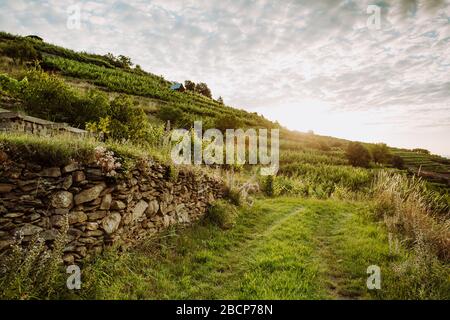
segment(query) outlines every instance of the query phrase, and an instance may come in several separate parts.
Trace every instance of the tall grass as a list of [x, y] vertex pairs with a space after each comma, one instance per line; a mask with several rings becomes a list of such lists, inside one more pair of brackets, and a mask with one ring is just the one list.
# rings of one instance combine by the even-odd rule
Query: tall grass
[[420, 179], [414, 178], [410, 179], [407, 177], [399, 174], [380, 171], [377, 176], [374, 182], [374, 198], [376, 202], [376, 212], [377, 216], [383, 219], [388, 229], [393, 232], [401, 234], [405, 237], [407, 241], [413, 245], [419, 244], [426, 247], [440, 258], [446, 261], [450, 261], [450, 214], [449, 209], [439, 196], [433, 192], [427, 190], [425, 182]]
[[128, 141], [121, 141], [121, 142], [110, 140], [105, 142], [101, 142], [93, 138], [77, 138], [66, 134], [62, 134], [50, 137], [42, 136], [38, 136], [22, 133], [0, 133], [0, 150], [4, 151], [15, 160], [22, 160], [49, 166], [63, 166], [73, 161], [77, 161], [81, 163], [89, 163], [94, 161], [94, 149], [98, 146], [103, 146], [112, 151], [126, 164], [128, 163], [127, 167], [132, 168], [139, 159], [151, 158], [163, 163], [170, 163], [169, 152], [168, 146], [162, 143], [159, 147], [148, 144], [139, 144]]
[[67, 232], [69, 228], [68, 216], [66, 214], [64, 223], [55, 240], [51, 248], [46, 245], [44, 239], [39, 235], [33, 237], [30, 242], [24, 244], [24, 238], [20, 233], [16, 235], [15, 241], [11, 246], [10, 250], [0, 257], [0, 299], [46, 299], [54, 297], [64, 283], [62, 265], [63, 252], [67, 241]]

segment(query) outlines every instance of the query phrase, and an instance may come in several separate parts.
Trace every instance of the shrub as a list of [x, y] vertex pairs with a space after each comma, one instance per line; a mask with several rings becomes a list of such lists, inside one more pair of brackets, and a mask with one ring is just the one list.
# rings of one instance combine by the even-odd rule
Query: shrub
[[215, 128], [219, 129], [220, 130], [224, 133], [225, 133], [227, 129], [238, 129], [243, 127], [243, 123], [241, 119], [238, 118], [234, 115], [223, 115], [219, 117], [218, 117], [215, 122]]
[[270, 197], [275, 195], [274, 188], [274, 176], [270, 175], [268, 176], [266, 176], [263, 180], [263, 184], [262, 182], [263, 187], [262, 187], [265, 194]]
[[391, 157], [391, 165], [395, 168], [399, 169], [403, 169], [404, 167], [404, 161], [402, 157], [395, 155]]
[[37, 60], [41, 60], [42, 58], [41, 54], [39, 53], [29, 41], [24, 40], [20, 41], [14, 41], [9, 43], [3, 50], [4, 54], [12, 58], [15, 64], [19, 63], [22, 64], [26, 62]]
[[209, 88], [206, 83], [197, 83], [195, 87], [195, 91], [206, 97], [211, 98], [212, 98], [212, 94], [210, 89]]
[[224, 200], [218, 200], [209, 208], [207, 213], [205, 216], [205, 220], [210, 223], [214, 224], [223, 229], [228, 229], [234, 226], [237, 216], [237, 210], [235, 206]]
[[121, 168], [121, 164], [115, 156], [113, 151], [108, 151], [105, 147], [101, 146], [97, 146], [94, 150], [96, 161], [97, 164], [101, 167], [103, 172], [108, 176], [112, 177], [117, 175], [116, 169], [117, 170]]
[[374, 162], [382, 164], [388, 163], [392, 156], [387, 145], [383, 143], [379, 143], [371, 146], [371, 151], [372, 157]]
[[183, 115], [183, 113], [179, 108], [172, 106], [165, 106], [160, 109], [157, 115], [161, 120], [166, 121], [170, 121], [172, 125], [175, 125]]
[[412, 253], [405, 260], [395, 263], [393, 268], [387, 273], [385, 273], [386, 280], [383, 281], [389, 285], [384, 286], [383, 290], [376, 290], [375, 295], [380, 294], [382, 298], [389, 299], [400, 299], [405, 300], [410, 299], [421, 300], [428, 299], [433, 300], [448, 299], [450, 291], [450, 272], [447, 266], [436, 258], [436, 256], [419, 240], [414, 246]]
[[28, 83], [21, 96], [24, 101], [24, 109], [32, 115], [59, 122], [66, 122], [78, 127], [84, 127], [86, 122], [92, 121], [96, 121], [100, 118], [107, 115], [109, 106], [107, 96], [99, 91], [93, 89], [84, 95], [72, 89], [62, 80], [55, 76], [46, 73], [39, 69], [31, 70], [27, 73]]
[[31, 239], [30, 243], [26, 246], [22, 246], [23, 237], [20, 233], [16, 235], [15, 243], [11, 245], [11, 250], [2, 260], [0, 275], [0, 297], [3, 299], [25, 299], [48, 298], [55, 294], [55, 290], [59, 283], [65, 283], [61, 280], [63, 274], [60, 269], [63, 255], [63, 251], [67, 240], [66, 237], [69, 226], [67, 215], [65, 222], [54, 242], [52, 250], [47, 249], [43, 238], [38, 235]]
[[[376, 202], [376, 207], [375, 212], [377, 216], [382, 218], [390, 231], [401, 234], [413, 244], [419, 241], [428, 247], [440, 257], [445, 260], [450, 258], [450, 226], [448, 222], [448, 207], [446, 201], [441, 197], [437, 196], [434, 192], [427, 190], [425, 183], [419, 179], [410, 179], [399, 174], [392, 174], [381, 170], [376, 179], [374, 185], [374, 198]], [[442, 216], [442, 212], [447, 213]]]
[[185, 82], [185, 86], [186, 90], [193, 91], [195, 91], [195, 86], [197, 85], [193, 82], [189, 80], [186, 80]]
[[17, 79], [12, 78], [5, 74], [0, 74], [0, 89], [12, 95], [17, 95], [21, 94], [28, 84], [28, 80], [29, 79], [25, 78], [20, 81], [16, 80]]
[[148, 126], [148, 120], [144, 111], [140, 108], [135, 108], [132, 101], [129, 96], [122, 95], [112, 100], [109, 112], [110, 123], [109, 130], [109, 136], [116, 140], [121, 140], [146, 141], [146, 129]]
[[367, 167], [369, 166], [371, 158], [369, 151], [360, 143], [356, 142], [350, 142], [346, 150], [346, 155], [348, 160], [350, 164], [354, 166]]

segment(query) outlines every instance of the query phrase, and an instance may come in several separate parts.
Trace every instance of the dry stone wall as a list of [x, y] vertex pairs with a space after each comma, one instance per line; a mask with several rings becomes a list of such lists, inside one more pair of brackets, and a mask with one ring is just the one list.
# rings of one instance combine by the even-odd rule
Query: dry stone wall
[[68, 242], [64, 250], [64, 262], [70, 263], [82, 260], [102, 251], [105, 246], [113, 244], [128, 245], [150, 234], [159, 232], [172, 225], [190, 223], [199, 219], [214, 200], [223, 196], [224, 188], [220, 179], [201, 174], [194, 174], [188, 171], [180, 171], [176, 179], [171, 176], [169, 167], [157, 164], [149, 164], [117, 178], [107, 177], [99, 166], [74, 163], [61, 167], [43, 167], [29, 163], [19, 163], [11, 161], [0, 161], [0, 252], [5, 251], [13, 241], [17, 232], [21, 232], [25, 244], [38, 233], [50, 247], [68, 219]]

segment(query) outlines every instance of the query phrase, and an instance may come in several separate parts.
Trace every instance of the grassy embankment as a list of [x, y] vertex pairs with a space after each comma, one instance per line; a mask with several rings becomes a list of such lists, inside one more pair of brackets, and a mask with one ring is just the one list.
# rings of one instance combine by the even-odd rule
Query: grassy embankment
[[[211, 224], [203, 223], [184, 230], [172, 230], [129, 251], [120, 253], [112, 249], [83, 270], [83, 289], [75, 294], [68, 294], [67, 290], [59, 293], [65, 298], [142, 299], [346, 299], [389, 298], [393, 299], [424, 298], [450, 298], [449, 271], [433, 259], [431, 264], [421, 264], [421, 252], [407, 250], [390, 238], [385, 228], [373, 220], [373, 203], [289, 198], [259, 199], [253, 207], [241, 209], [235, 228], [225, 231]], [[368, 290], [366, 286], [367, 268], [371, 265], [378, 265], [381, 269], [381, 290]]]

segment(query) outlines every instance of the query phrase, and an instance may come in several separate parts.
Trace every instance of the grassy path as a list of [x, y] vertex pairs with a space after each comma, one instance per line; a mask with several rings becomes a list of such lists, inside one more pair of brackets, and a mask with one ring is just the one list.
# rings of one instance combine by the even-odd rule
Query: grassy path
[[242, 209], [235, 228], [225, 231], [211, 225], [199, 224], [188, 229], [170, 232], [135, 249], [122, 253], [112, 250], [83, 271], [83, 288], [76, 297], [66, 298], [151, 299], [348, 299], [369, 298], [376, 293], [366, 289], [366, 270], [369, 265], [378, 265], [385, 271], [392, 262], [401, 258], [401, 254], [390, 254], [386, 232], [377, 224], [368, 218], [369, 207], [366, 203], [345, 202], [330, 200], [309, 200], [295, 198], [259, 199], [252, 208]]

